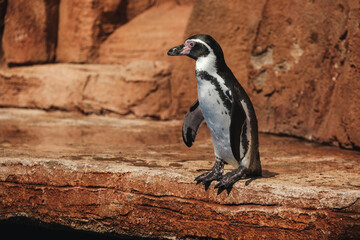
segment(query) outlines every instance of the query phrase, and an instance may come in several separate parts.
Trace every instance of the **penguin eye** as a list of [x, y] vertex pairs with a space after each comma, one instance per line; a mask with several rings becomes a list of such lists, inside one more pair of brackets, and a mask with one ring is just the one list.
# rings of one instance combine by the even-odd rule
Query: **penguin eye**
[[196, 46], [195, 45], [195, 42], [189, 42], [189, 46], [192, 47]]

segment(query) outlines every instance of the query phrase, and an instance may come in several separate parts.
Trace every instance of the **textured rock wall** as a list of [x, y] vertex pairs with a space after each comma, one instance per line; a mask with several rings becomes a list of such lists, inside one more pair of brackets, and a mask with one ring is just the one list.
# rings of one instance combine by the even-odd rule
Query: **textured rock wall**
[[[193, 5], [193, 0], [146, 0], [142, 1], [138, 0], [127, 1], [123, 0], [73, 0], [36, 0], [32, 1], [16, 0], [11, 1], [1, 0], [0, 4], [1, 8], [0, 19], [0, 25], [5, 22], [5, 27], [2, 45], [5, 53], [6, 63], [15, 65], [51, 62], [82, 63], [93, 63], [98, 62], [100, 46], [114, 31], [118, 30], [102, 50], [100, 63], [112, 63], [127, 62], [122, 60], [131, 56], [115, 54], [119, 51], [124, 51], [128, 53], [139, 51], [134, 60], [145, 59], [157, 60], [158, 55], [166, 56], [165, 50], [168, 46], [170, 39], [182, 40], [183, 33]], [[146, 12], [144, 17], [132, 23], [133, 19]], [[153, 57], [143, 58], [141, 54], [149, 55]], [[3, 15], [5, 8], [7, 13], [4, 19]]]
[[183, 41], [183, 37], [192, 8], [192, 4], [178, 5], [170, 2], [148, 10], [117, 30], [102, 43], [99, 50], [97, 62], [109, 64], [126, 64], [137, 59], [150, 60], [172, 61], [175, 59], [169, 58], [166, 54], [168, 49]]
[[[82, 63], [121, 64], [120, 68], [141, 60], [172, 63], [172, 74], [166, 99], [167, 105], [160, 104], [155, 115], [142, 108], [146, 112], [134, 114], [138, 117], [151, 116], [166, 118], [182, 118], [189, 107], [196, 99], [196, 81], [194, 75], [194, 62], [187, 58], [171, 58], [166, 56], [166, 51], [171, 47], [180, 43], [188, 36], [199, 33], [207, 33], [213, 35], [220, 43], [223, 48], [228, 64], [250, 96], [257, 112], [261, 131], [295, 136], [348, 148], [359, 149], [360, 145], [360, 38], [360, 3], [356, 0], [316, 0], [311, 1], [289, 0], [230, 1], [180, 0], [139, 1], [111, 0], [104, 1], [96, 0], [53, 1], [43, 0], [28, 1], [20, 0], [8, 1], [4, 0], [0, 2], [0, 37], [1, 35], [1, 23], [5, 23], [2, 40], [3, 54], [0, 49], [0, 58], [10, 66], [51, 62]], [[131, 87], [108, 92], [108, 98], [123, 103], [122, 109], [129, 109], [135, 107], [117, 99], [125, 95], [138, 99]], [[18, 106], [16, 102], [0, 102], [1, 106], [33, 107], [35, 103], [28, 98], [22, 97], [30, 100]], [[48, 99], [66, 96], [69, 92], [55, 91]], [[16, 97], [30, 96], [20, 87]], [[3, 90], [4, 95], [1, 99], [16, 99]], [[132, 111], [115, 111], [125, 116]], [[97, 109], [108, 108], [101, 101]], [[64, 105], [69, 107], [72, 103], [70, 97]], [[96, 91], [91, 91], [94, 99], [99, 95]], [[105, 89], [107, 83], [103, 81], [101, 89]], [[164, 82], [168, 81], [168, 76], [165, 76]], [[48, 105], [57, 105], [49, 102]], [[90, 112], [100, 113], [96, 110]], [[64, 78], [73, 79], [69, 76]]]
[[[223, 48], [227, 62], [252, 99], [258, 116], [260, 131], [291, 135], [350, 148], [358, 148], [360, 144], [360, 52], [359, 48], [360, 38], [360, 3], [354, 0], [342, 1], [337, 0], [325, 1], [288, 1], [276, 0], [250, 1], [227, 1], [226, 5], [220, 1], [197, 0], [195, 4], [185, 35], [189, 36], [198, 33], [207, 33], [213, 35], [220, 43]], [[178, 59], [173, 72], [173, 92], [175, 109], [183, 113], [196, 97], [193, 61]]]
[[126, 22], [126, 18], [124, 13], [126, 6], [123, 0], [104, 1], [94, 0], [87, 1], [81, 0], [62, 0], [60, 3], [60, 13], [58, 46], [57, 51], [57, 56], [56, 60], [59, 62], [77, 62], [75, 63], [87, 62], [96, 57], [96, 52], [103, 39], [114, 31], [117, 27]]
[[57, 38], [58, 10], [58, 6], [59, 0], [50, 1], [48, 0], [36, 0], [32, 1], [22, 0], [14, 0], [7, 3], [6, 15], [4, 20], [5, 24], [2, 41], [2, 45], [4, 52], [4, 57], [9, 64], [37, 63], [52, 62], [55, 56], [55, 50]]
[[[62, 62], [91, 63], [95, 62], [106, 63], [129, 63], [129, 60], [149, 59], [154, 60], [160, 60], [156, 57], [160, 55], [166, 56], [163, 52], [164, 45], [169, 36], [177, 37], [181, 40], [192, 5], [190, 1], [178, 1], [172, 0], [152, 1], [148, 0], [142, 1], [109, 0], [105, 1], [95, 0], [62, 0], [60, 6], [59, 35], [57, 53], [57, 61]], [[150, 55], [151, 57], [144, 57], [144, 55]], [[188, 5], [181, 8], [180, 5]]]

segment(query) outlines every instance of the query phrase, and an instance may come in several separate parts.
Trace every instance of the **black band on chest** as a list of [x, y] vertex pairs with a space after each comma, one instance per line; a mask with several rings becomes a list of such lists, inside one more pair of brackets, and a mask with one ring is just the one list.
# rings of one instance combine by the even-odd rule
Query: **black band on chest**
[[229, 99], [229, 98], [222, 89], [218, 80], [207, 72], [205, 71], [196, 71], [196, 74], [197, 78], [200, 78], [204, 80], [208, 81], [213, 85], [214, 85], [216, 90], [219, 94], [220, 98], [222, 101], [226, 109], [230, 112], [231, 110], [232, 102], [231, 104], [231, 99]]

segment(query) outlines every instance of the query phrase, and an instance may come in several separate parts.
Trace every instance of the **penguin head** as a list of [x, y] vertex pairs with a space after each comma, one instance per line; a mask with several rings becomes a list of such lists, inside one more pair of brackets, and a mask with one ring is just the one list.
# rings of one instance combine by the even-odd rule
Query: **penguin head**
[[191, 36], [190, 38], [186, 39], [184, 43], [178, 46], [174, 47], [169, 50], [167, 54], [170, 56], [180, 56], [184, 55], [194, 59], [196, 60], [201, 57], [206, 57], [210, 55], [214, 55], [218, 59], [222, 59], [224, 58], [222, 50], [219, 44], [209, 35], [203, 34], [199, 34], [197, 35]]

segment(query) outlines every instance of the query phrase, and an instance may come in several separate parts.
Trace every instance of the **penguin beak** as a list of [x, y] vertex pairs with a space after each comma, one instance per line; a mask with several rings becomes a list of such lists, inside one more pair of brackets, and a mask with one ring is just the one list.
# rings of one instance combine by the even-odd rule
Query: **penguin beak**
[[167, 53], [169, 56], [176, 56], [187, 55], [188, 53], [188, 51], [186, 51], [186, 48], [184, 44], [177, 46], [170, 49]]

